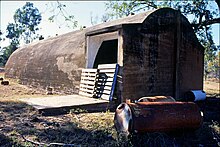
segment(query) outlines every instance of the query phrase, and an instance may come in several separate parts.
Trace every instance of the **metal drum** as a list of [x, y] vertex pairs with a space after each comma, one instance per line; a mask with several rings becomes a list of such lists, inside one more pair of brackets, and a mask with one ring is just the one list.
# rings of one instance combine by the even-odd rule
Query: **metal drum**
[[189, 129], [195, 129], [199, 128], [202, 122], [202, 117], [198, 107], [195, 103], [191, 102], [138, 102], [136, 103], [123, 103], [118, 106], [115, 113], [114, 122], [117, 132], [123, 132], [128, 134], [132, 132], [142, 133], [145, 132], [166, 132], [178, 130]]

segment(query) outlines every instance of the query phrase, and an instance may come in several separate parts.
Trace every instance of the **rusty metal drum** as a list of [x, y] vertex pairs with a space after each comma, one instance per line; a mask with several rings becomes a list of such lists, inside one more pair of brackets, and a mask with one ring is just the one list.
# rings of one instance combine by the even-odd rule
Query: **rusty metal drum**
[[199, 128], [202, 123], [202, 118], [201, 113], [198, 107], [195, 103], [191, 102], [138, 102], [136, 103], [123, 103], [118, 106], [115, 113], [114, 122], [117, 131], [120, 132], [130, 133], [133, 132], [141, 133], [148, 132], [166, 132], [179, 130], [183, 130], [188, 129], [186, 130], [194, 129], [192, 130]]

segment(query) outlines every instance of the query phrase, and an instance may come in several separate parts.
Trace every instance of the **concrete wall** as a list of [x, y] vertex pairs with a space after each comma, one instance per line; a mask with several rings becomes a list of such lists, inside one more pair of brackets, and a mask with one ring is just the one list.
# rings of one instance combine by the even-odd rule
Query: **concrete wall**
[[56, 91], [68, 93], [78, 93], [79, 84], [81, 73], [81, 69], [85, 67], [85, 31], [78, 31], [78, 32], [66, 34], [62, 36], [52, 38], [47, 40], [43, 40], [36, 43], [33, 43], [20, 49], [16, 50], [10, 58], [6, 65], [6, 77], [11, 78], [15, 78], [19, 79], [21, 84], [30, 85], [36, 87], [45, 89], [46, 87], [50, 86], [54, 87]]
[[174, 97], [177, 99], [183, 98], [186, 91], [193, 89], [202, 89], [203, 67], [203, 49], [199, 43], [189, 23], [184, 16], [180, 15], [174, 10], [165, 9], [162, 11], [158, 11], [148, 16], [142, 25], [138, 26], [127, 25], [123, 27], [123, 70], [122, 74], [123, 78], [122, 100], [129, 99], [136, 100], [143, 96], [164, 95], [169, 95]]
[[184, 16], [180, 15], [175, 10], [168, 8], [163, 8], [134, 16], [130, 16], [125, 18], [105, 23], [85, 29], [81, 31], [76, 31], [45, 40], [40, 41], [21, 48], [13, 53], [6, 65], [6, 77], [19, 79], [22, 84], [30, 85], [43, 88], [50, 86], [54, 87], [58, 92], [73, 93], [78, 93], [81, 70], [83, 68], [92, 68], [98, 51], [103, 41], [109, 40], [118, 39], [118, 55], [117, 59], [120, 66], [116, 93], [118, 98], [123, 100], [128, 99], [137, 99], [144, 96], [159, 95], [170, 95], [178, 99], [184, 96], [185, 92], [192, 89], [202, 89], [203, 67], [203, 48], [199, 43], [189, 23]]
[[[7, 63], [5, 68], [6, 70], [6, 77], [11, 78], [15, 78], [19, 80], [21, 84], [29, 85], [45, 89], [46, 87], [50, 86], [54, 87], [57, 91], [61, 92], [70, 93], [78, 93], [80, 78], [81, 69], [88, 67], [88, 68], [93, 67], [93, 63], [99, 47], [104, 40], [117, 39], [118, 35], [116, 28], [122, 24], [142, 23], [145, 18], [156, 10], [153, 10], [124, 18], [100, 24], [78, 31], [74, 31], [66, 34], [29, 44], [29, 45], [22, 47], [13, 53]], [[87, 43], [91, 44], [89, 51], [90, 52], [86, 52], [86, 39], [87, 33], [94, 33], [100, 30], [104, 30], [106, 34], [95, 36], [87, 40]], [[112, 30], [116, 31], [115, 33]], [[95, 44], [92, 42], [95, 41]], [[112, 32], [114, 33], [107, 33]]]

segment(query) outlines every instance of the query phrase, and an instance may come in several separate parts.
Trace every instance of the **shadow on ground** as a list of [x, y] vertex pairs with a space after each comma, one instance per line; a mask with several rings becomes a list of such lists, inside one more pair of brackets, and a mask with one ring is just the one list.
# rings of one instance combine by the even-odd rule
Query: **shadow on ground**
[[[76, 120], [74, 116], [69, 114], [65, 115], [61, 115], [54, 117], [53, 116], [47, 117], [43, 116], [39, 114], [31, 107], [23, 103], [17, 102], [0, 102], [0, 107], [1, 105], [0, 111], [1, 115], [0, 116], [0, 138], [1, 146], [14, 146], [12, 145], [25, 146], [27, 144], [21, 136], [33, 141], [37, 142], [46, 143], [53, 143], [51, 142], [61, 143], [72, 144], [84, 146], [117, 146], [117, 141], [113, 138], [112, 133], [110, 129], [95, 127], [95, 129], [83, 127], [80, 120]], [[111, 124], [110, 128], [113, 130], [113, 126]], [[89, 125], [93, 128], [94, 126]], [[84, 115], [89, 115], [88, 113]]]
[[[118, 138], [113, 125], [113, 119], [114, 113], [99, 112], [94, 115], [91, 113], [82, 112], [74, 113], [69, 113], [64, 115], [50, 116], [43, 116], [30, 106], [20, 102], [0, 102], [0, 146], [29, 146], [34, 145], [29, 142], [25, 141], [21, 136], [33, 141], [44, 143], [50, 143], [54, 142], [86, 146], [103, 146], [107, 147], [111, 146], [156, 146], [160, 147], [171, 146], [218, 146], [219, 140], [218, 141], [219, 135], [213, 129], [214, 122], [219, 120], [219, 100], [208, 100], [208, 101], [198, 104], [204, 113], [204, 121], [202, 126], [198, 130], [189, 132], [189, 131], [166, 133], [157, 133], [135, 134], [131, 135], [128, 139]], [[217, 127], [219, 128], [219, 123]]]

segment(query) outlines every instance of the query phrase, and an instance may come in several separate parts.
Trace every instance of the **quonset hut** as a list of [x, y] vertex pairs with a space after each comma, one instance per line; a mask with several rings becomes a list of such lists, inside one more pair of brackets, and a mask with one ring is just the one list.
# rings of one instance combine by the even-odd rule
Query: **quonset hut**
[[71, 32], [66, 34], [40, 41], [23, 47], [17, 50], [12, 54], [5, 67], [6, 73], [6, 77], [19, 79], [22, 84], [35, 86], [43, 88], [51, 85], [56, 90], [69, 93], [78, 93], [81, 70], [83, 68], [96, 68], [98, 64], [109, 63], [118, 63], [120, 67], [116, 91], [116, 97], [122, 101], [126, 99], [134, 100], [144, 96], [163, 95], [170, 95], [177, 99], [183, 98], [185, 93], [190, 90], [203, 90], [203, 67], [204, 49], [198, 41], [190, 24], [186, 18], [178, 11], [170, 8], [162, 8], [155, 10], [146, 12], [109, 22], [104, 23], [78, 31]]

